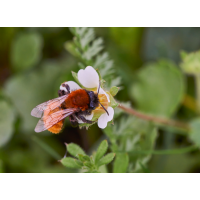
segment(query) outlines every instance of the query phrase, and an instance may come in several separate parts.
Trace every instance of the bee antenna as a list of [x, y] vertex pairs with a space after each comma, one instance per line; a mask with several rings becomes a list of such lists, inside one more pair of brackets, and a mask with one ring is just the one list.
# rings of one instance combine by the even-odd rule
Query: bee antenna
[[99, 102], [100, 104], [101, 105], [108, 115], [109, 117], [109, 114], [105, 107]]
[[99, 81], [99, 85], [97, 94], [99, 94], [100, 88], [100, 79]]

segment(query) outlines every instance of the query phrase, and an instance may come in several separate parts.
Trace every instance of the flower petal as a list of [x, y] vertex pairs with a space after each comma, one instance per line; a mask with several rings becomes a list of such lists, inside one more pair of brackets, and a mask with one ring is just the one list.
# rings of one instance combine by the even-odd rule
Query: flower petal
[[[84, 119], [91, 120], [92, 120], [94, 113], [93, 112], [89, 115], [84, 115], [82, 116], [86, 118]], [[80, 120], [77, 118], [78, 123], [85, 123], [81, 120]]]
[[98, 120], [98, 126], [99, 128], [104, 129], [107, 125], [108, 119], [107, 121], [108, 116], [107, 118], [107, 113], [105, 113], [101, 115]]
[[107, 113], [105, 113], [100, 116], [98, 120], [98, 124], [99, 128], [104, 129], [107, 125], [107, 123], [113, 119], [114, 113], [114, 109], [112, 107], [108, 107], [107, 112], [108, 110], [109, 115], [108, 117]]
[[113, 119], [114, 115], [114, 109], [112, 107], [108, 107], [107, 110], [109, 114], [108, 119], [106, 120], [111, 121]]
[[[64, 82], [64, 84], [68, 84], [70, 88], [70, 92], [78, 89], [82, 89], [81, 88], [76, 82], [72, 81], [66, 81], [68, 82]], [[67, 91], [66, 88], [61, 85], [60, 87], [60, 91], [61, 90]]]
[[109, 103], [110, 101], [110, 99], [108, 94], [100, 87], [99, 94], [105, 94], [108, 100]]
[[99, 76], [95, 69], [93, 67], [89, 66], [87, 66], [84, 71], [83, 69], [82, 69], [78, 71], [78, 79], [79, 81], [84, 87], [89, 88], [94, 88], [99, 86]]

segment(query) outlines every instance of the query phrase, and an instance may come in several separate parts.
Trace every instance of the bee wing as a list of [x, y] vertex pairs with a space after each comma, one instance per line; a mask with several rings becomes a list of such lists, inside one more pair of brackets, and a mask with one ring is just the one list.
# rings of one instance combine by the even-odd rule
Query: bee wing
[[50, 128], [54, 125], [56, 124], [63, 119], [72, 114], [79, 109], [75, 108], [69, 108], [71, 109], [67, 109], [61, 110], [56, 112], [41, 118], [38, 122], [35, 128], [35, 132], [41, 132]]
[[64, 95], [60, 97], [50, 100], [38, 105], [31, 111], [31, 115], [38, 118], [42, 117], [42, 115], [44, 111], [45, 110], [50, 111], [61, 105], [65, 100], [67, 98], [68, 94], [66, 95]]

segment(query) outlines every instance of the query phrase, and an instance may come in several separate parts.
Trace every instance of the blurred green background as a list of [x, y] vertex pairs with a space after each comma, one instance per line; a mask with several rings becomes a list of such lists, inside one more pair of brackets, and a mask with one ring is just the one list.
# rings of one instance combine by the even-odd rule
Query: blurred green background
[[[76, 128], [72, 128], [67, 118], [63, 132], [55, 136], [47, 131], [40, 133], [35, 133], [34, 130], [38, 120], [30, 115], [31, 110], [37, 105], [43, 102], [58, 96], [57, 93], [60, 84], [65, 81], [74, 80], [70, 72], [79, 70], [77, 59], [67, 52], [63, 46], [66, 41], [72, 40], [73, 36], [68, 28], [0, 28], [0, 172], [76, 172], [73, 170], [67, 169], [58, 162], [65, 154], [65, 143], [73, 142], [80, 145], [87, 153], [93, 152], [100, 141], [105, 138], [101, 129], [94, 125], [87, 131], [83, 129]], [[133, 84], [138, 78], [137, 74], [153, 62], [161, 59], [170, 60], [174, 68], [178, 67], [181, 60], [179, 51], [184, 50], [188, 52], [195, 51], [200, 49], [200, 28], [95, 28], [96, 36], [104, 38], [104, 45], [114, 63], [117, 73], [121, 76], [122, 82], [122, 90], [117, 94], [116, 99], [123, 101], [130, 101], [134, 107], [141, 110], [156, 114], [157, 105], [159, 108], [159, 101], [154, 101], [153, 104], [156, 109], [152, 110], [145, 104], [154, 95], [145, 89], [144, 85]], [[191, 153], [176, 155], [154, 155], [149, 163], [149, 172], [200, 172], [200, 153], [196, 151]], [[185, 81], [187, 85], [183, 96], [173, 100], [180, 104], [177, 109], [176, 118], [184, 121], [189, 120], [197, 115], [194, 98], [195, 92], [194, 81], [192, 77], [188, 76]], [[156, 149], [167, 149], [179, 146], [185, 146], [192, 143], [187, 138], [180, 134], [174, 134], [170, 131], [164, 130], [160, 130], [156, 142]], [[176, 96], [176, 91], [173, 93], [167, 92], [173, 85], [170, 80], [174, 77], [166, 76], [169, 84], [165, 85], [166, 91], [162, 89], [161, 99], [167, 99], [167, 95]], [[147, 80], [151, 78], [152, 70], [147, 73], [142, 74]], [[137, 87], [144, 88], [142, 99]], [[174, 116], [168, 108], [166, 116]], [[165, 61], [162, 60], [160, 65], [165, 65]], [[167, 71], [162, 73], [167, 74]]]

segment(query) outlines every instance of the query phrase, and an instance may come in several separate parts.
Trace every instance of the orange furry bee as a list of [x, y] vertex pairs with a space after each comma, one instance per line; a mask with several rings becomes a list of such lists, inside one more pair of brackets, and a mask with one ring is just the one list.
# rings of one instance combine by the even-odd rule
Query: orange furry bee
[[66, 84], [62, 84], [62, 86], [67, 89], [65, 90], [59, 90], [58, 93], [59, 97], [48, 101], [38, 105], [31, 111], [31, 115], [38, 118], [41, 118], [37, 124], [35, 128], [35, 132], [41, 132], [47, 130], [48, 130], [53, 133], [59, 133], [62, 129], [64, 121], [65, 118], [69, 116], [70, 121], [73, 126], [77, 126], [78, 124], [78, 119], [83, 121], [85, 123], [93, 123], [93, 121], [88, 120], [83, 116], [90, 115], [92, 111], [93, 110], [99, 106], [99, 103], [108, 114], [108, 112], [107, 111], [99, 101], [98, 96], [100, 85], [99, 86], [98, 91], [96, 94], [92, 91], [89, 91], [85, 89], [80, 89], [70, 92], [70, 87]]

